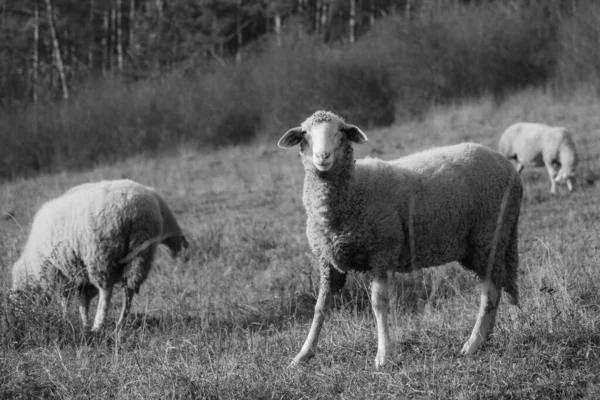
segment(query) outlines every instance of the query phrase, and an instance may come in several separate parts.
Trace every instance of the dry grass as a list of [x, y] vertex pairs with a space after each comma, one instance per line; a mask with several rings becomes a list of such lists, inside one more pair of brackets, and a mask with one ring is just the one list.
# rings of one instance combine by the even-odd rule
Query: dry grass
[[[396, 276], [390, 320], [395, 353], [381, 372], [372, 367], [376, 349], [375, 325], [368, 301], [367, 277], [353, 274], [342, 294], [336, 297], [336, 311], [325, 325], [317, 357], [298, 370], [285, 368], [304, 340], [312, 313], [318, 275], [304, 235], [305, 217], [301, 202], [303, 171], [296, 154], [277, 149], [275, 142], [219, 150], [207, 155], [182, 149], [176, 154], [153, 159], [140, 158], [83, 172], [57, 174], [3, 184], [0, 188], [0, 212], [9, 212], [14, 218], [0, 220], [0, 398], [271, 398], [597, 398], [600, 394], [600, 320], [599, 187], [583, 186], [570, 196], [562, 185], [556, 198], [549, 195], [545, 171], [528, 171], [524, 176], [526, 190], [520, 226], [520, 309], [502, 303], [493, 340], [473, 358], [457, 355], [470, 331], [477, 312], [479, 292], [474, 277], [454, 265]], [[44, 201], [84, 181], [128, 177], [159, 188], [191, 237], [191, 262], [173, 262], [162, 251], [149, 278], [134, 301], [133, 316], [118, 339], [109, 328], [90, 343], [85, 342], [74, 305], [67, 320], [62, 319], [56, 302], [45, 305], [33, 300], [16, 310], [6, 296], [10, 283], [10, 269], [24, 243], [33, 214]], [[421, 121], [368, 133], [371, 141], [358, 149], [358, 154], [391, 158], [436, 145], [471, 140], [495, 146], [500, 132], [517, 119], [568, 125], [575, 133], [576, 143], [587, 160], [581, 167], [600, 170], [599, 99], [582, 91], [571, 97], [559, 99], [539, 90], [520, 93], [499, 104], [489, 99], [433, 110]], [[121, 299], [120, 294], [113, 302], [111, 328]]]

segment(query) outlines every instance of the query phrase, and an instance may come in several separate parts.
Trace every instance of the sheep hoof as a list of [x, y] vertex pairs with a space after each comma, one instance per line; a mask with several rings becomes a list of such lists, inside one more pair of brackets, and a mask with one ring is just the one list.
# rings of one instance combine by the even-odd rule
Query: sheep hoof
[[313, 350], [309, 350], [309, 351], [302, 352], [302, 351], [298, 354], [296, 356], [290, 364], [289, 367], [296, 367], [307, 362], [309, 360], [315, 356], [315, 352]]
[[308, 358], [305, 359], [301, 361], [298, 360], [298, 357], [297, 357], [288, 364], [287, 368], [290, 369], [297, 369], [301, 367], [301, 365], [304, 365], [308, 359]]
[[375, 368], [378, 369], [383, 367], [386, 363], [386, 359], [385, 355], [380, 355], [378, 354], [375, 359]]
[[478, 345], [477, 347], [471, 340], [468, 340], [463, 346], [461, 351], [460, 354], [463, 355], [472, 355], [476, 353], [478, 349]]

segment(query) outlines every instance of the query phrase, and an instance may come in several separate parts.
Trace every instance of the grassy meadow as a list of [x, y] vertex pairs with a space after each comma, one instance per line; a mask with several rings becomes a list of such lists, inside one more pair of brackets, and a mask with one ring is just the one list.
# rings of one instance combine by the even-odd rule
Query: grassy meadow
[[[301, 200], [303, 172], [296, 150], [278, 149], [275, 140], [261, 140], [204, 153], [184, 147], [158, 157], [141, 156], [93, 169], [22, 178], [0, 185], [0, 398], [145, 398], [265, 399], [270, 398], [376, 398], [505, 399], [600, 398], [600, 186], [582, 183], [571, 196], [561, 184], [558, 196], [551, 197], [545, 169], [524, 171], [525, 192], [520, 223], [520, 309], [502, 302], [494, 334], [483, 350], [470, 358], [458, 355], [473, 326], [480, 301], [476, 278], [453, 264], [394, 277], [390, 322], [394, 353], [386, 367], [376, 371], [373, 364], [377, 343], [375, 322], [369, 305], [368, 276], [352, 274], [343, 292], [335, 298], [335, 310], [325, 324], [316, 358], [301, 368], [286, 368], [306, 338], [315, 302], [318, 273], [305, 237], [305, 216]], [[45, 307], [33, 301], [17, 311], [7, 298], [12, 266], [25, 242], [32, 218], [39, 205], [74, 185], [88, 181], [127, 177], [157, 188], [164, 196], [189, 236], [192, 252], [188, 263], [171, 259], [160, 250], [153, 270], [134, 301], [133, 314], [118, 338], [112, 333], [122, 294], [114, 295], [109, 323], [93, 344], [85, 341], [74, 302], [69, 309], [69, 319], [63, 319], [57, 301]], [[511, 95], [501, 101], [488, 96], [430, 110], [419, 120], [366, 131], [370, 142], [356, 148], [357, 158], [368, 155], [389, 159], [437, 145], [474, 141], [496, 147], [500, 132], [517, 120], [538, 121], [571, 127], [581, 157], [580, 171], [600, 171], [600, 98], [584, 89], [559, 97], [539, 88]], [[271, 132], [264, 137], [276, 137], [283, 132]]]

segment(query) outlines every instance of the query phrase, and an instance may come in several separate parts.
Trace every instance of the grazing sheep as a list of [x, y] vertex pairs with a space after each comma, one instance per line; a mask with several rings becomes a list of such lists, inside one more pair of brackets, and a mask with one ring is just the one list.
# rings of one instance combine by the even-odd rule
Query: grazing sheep
[[315, 355], [319, 333], [332, 301], [332, 294], [343, 287], [347, 271], [371, 272], [372, 307], [376, 318], [378, 334], [378, 349], [375, 361], [376, 368], [383, 365], [391, 352], [387, 321], [387, 270], [402, 272], [458, 261], [482, 280], [481, 306], [474, 328], [461, 353], [473, 354], [492, 331], [502, 288], [506, 291], [512, 304], [518, 304], [517, 273], [518, 265], [517, 228], [522, 192], [520, 178], [508, 160], [487, 147], [472, 143], [433, 149], [391, 162], [370, 158], [354, 161], [352, 143], [366, 143], [367, 137], [358, 127], [345, 123], [343, 119], [330, 112], [317, 111], [300, 126], [285, 133], [278, 143], [280, 147], [289, 148], [299, 144], [301, 158], [305, 171], [303, 201], [307, 215], [307, 237], [313, 252], [320, 263], [320, 290], [311, 327], [307, 339], [291, 364], [304, 362]]
[[178, 255], [188, 244], [172, 212], [162, 198], [154, 189], [129, 180], [115, 180], [81, 184], [71, 189], [59, 197], [45, 203], [35, 215], [28, 240], [20, 257], [13, 266], [13, 291], [18, 291], [30, 284], [47, 289], [54, 287], [60, 290], [64, 310], [71, 289], [78, 290], [79, 310], [84, 328], [88, 326], [88, 310], [91, 299], [99, 292], [99, 302], [92, 330], [97, 331], [103, 326], [114, 286], [118, 281], [123, 283], [125, 298], [117, 326], [122, 325], [129, 311], [133, 295], [137, 292], [149, 273], [157, 244], [161, 243], [170, 248], [172, 257]]
[[532, 167], [541, 167], [545, 165], [548, 171], [551, 184], [550, 193], [556, 194], [556, 183], [565, 180], [569, 191], [573, 191], [575, 182], [578, 159], [573, 140], [570, 133], [564, 127], [554, 127], [537, 123], [514, 123], [504, 131], [499, 142], [499, 152], [509, 159], [516, 160], [516, 170], [520, 173], [525, 166]]

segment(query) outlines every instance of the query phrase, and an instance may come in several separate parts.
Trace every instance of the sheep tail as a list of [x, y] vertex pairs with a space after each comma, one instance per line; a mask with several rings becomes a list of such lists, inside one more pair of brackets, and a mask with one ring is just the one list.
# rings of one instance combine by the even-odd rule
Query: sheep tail
[[493, 240], [491, 248], [489, 255], [488, 263], [486, 271], [486, 281], [489, 281], [491, 278], [493, 266], [495, 262], [496, 256], [496, 252], [500, 238], [504, 218], [509, 199], [510, 192], [515, 180], [516, 174], [512, 173], [510, 176], [508, 184], [505, 189], [501, 203], [500, 209], [498, 214], [496, 224], [496, 228], [494, 233]]
[[140, 245], [136, 247], [123, 258], [117, 261], [121, 264], [127, 264], [130, 262], [141, 253], [147, 249], [152, 245], [160, 243], [169, 238], [180, 235], [181, 234], [172, 232], [168, 233], [165, 233], [149, 239], [145, 241]]

